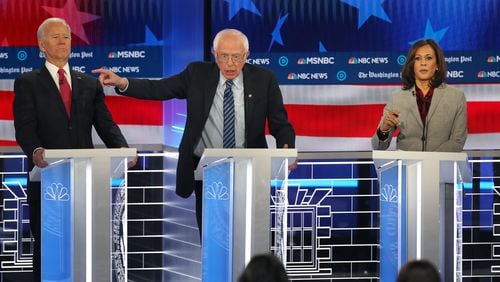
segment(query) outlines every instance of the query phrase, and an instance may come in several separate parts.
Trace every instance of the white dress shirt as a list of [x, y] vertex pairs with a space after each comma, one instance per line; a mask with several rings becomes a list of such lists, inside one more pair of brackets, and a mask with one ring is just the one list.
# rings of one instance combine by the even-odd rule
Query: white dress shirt
[[[223, 148], [223, 103], [226, 78], [221, 73], [213, 103], [209, 113], [209, 116], [202, 132], [202, 137], [195, 148], [194, 153], [197, 156], [201, 156], [205, 148]], [[234, 79], [232, 88], [235, 106], [235, 130], [236, 148], [245, 148], [245, 117], [244, 96], [243, 73], [240, 73], [240, 75]]]

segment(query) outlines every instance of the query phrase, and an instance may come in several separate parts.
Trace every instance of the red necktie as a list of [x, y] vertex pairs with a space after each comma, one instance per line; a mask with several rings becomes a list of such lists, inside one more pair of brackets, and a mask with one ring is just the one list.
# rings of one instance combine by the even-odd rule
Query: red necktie
[[71, 89], [67, 80], [64, 74], [64, 69], [60, 69], [58, 70], [59, 78], [59, 85], [60, 93], [68, 115], [69, 117], [71, 114]]

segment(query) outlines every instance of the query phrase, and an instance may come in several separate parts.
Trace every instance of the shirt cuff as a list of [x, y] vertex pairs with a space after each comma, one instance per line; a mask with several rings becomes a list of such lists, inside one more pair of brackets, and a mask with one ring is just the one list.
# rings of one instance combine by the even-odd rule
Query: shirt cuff
[[377, 134], [378, 138], [382, 141], [384, 141], [388, 138], [390, 130], [385, 132], [381, 131], [379, 127], [377, 130]]
[[43, 149], [45, 148], [42, 147], [38, 147], [34, 149], [32, 153], [32, 158], [38, 150]]
[[127, 78], [127, 84], [125, 88], [123, 90], [118, 88], [117, 86], [116, 88], [117, 90], [122, 93], [127, 91], [127, 90], [129, 86], [129, 81]]

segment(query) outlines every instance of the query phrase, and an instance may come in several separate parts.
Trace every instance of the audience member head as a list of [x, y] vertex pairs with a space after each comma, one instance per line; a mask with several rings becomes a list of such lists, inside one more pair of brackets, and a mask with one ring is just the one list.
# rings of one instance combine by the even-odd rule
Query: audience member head
[[397, 278], [397, 282], [441, 282], [440, 274], [435, 266], [430, 261], [424, 260], [414, 260], [406, 263], [401, 269]]
[[267, 254], [255, 255], [248, 264], [245, 270], [239, 278], [238, 282], [285, 282], [289, 281], [284, 266], [280, 260], [275, 256], [271, 253]]

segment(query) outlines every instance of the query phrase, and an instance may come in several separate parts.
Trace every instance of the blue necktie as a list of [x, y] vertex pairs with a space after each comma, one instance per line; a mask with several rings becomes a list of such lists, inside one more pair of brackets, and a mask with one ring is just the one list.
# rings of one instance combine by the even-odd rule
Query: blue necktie
[[224, 119], [223, 132], [223, 148], [235, 148], [235, 134], [234, 127], [235, 119], [234, 104], [234, 100], [232, 88], [233, 82], [232, 80], [226, 80], [226, 87], [224, 92], [223, 107], [223, 115]]

